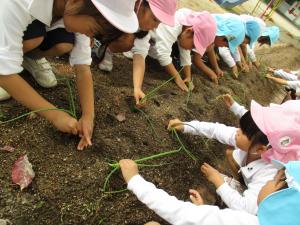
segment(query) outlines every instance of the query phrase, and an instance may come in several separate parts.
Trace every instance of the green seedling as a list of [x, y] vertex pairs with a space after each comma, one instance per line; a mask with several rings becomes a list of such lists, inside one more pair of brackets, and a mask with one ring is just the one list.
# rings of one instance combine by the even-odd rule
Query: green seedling
[[[182, 149], [181, 146], [179, 149], [170, 151], [163, 152], [150, 156], [134, 160], [140, 168], [141, 167], [146, 167], [144, 166], [151, 167], [155, 167], [164, 166], [169, 164], [171, 163], [165, 164], [154, 164], [152, 165], [148, 164], [144, 164], [144, 162], [168, 156], [179, 153]], [[118, 162], [113, 162], [115, 163], [109, 163], [109, 165], [112, 169], [108, 175], [106, 177], [104, 182], [103, 189], [104, 193], [108, 194], [121, 193], [127, 190], [128, 189], [117, 190], [119, 191], [113, 191], [111, 192], [107, 191], [108, 187], [109, 181], [112, 175], [119, 170], [120, 170], [120, 166]]]
[[[15, 118], [4, 121], [0, 121], [0, 125], [8, 123], [19, 120], [19, 119], [32, 115], [32, 114], [42, 112], [55, 110], [65, 112], [67, 113], [76, 119], [77, 119], [76, 112], [75, 102], [73, 93], [69, 78], [61, 78], [61, 80], [65, 80], [68, 88], [68, 97], [69, 105], [70, 109], [68, 110], [60, 108], [53, 108], [39, 109], [28, 112], [16, 117]], [[1, 117], [1, 111], [0, 113], [0, 119]]]
[[[146, 103], [146, 101], [151, 99], [155, 98], [157, 92], [163, 87], [175, 78], [173, 75], [172, 77], [168, 79], [168, 80], [164, 82], [160, 85], [159, 85], [150, 91], [145, 95], [146, 96], [142, 98], [140, 102], [141, 102], [142, 105]], [[180, 77], [180, 74], [184, 67], [182, 67], [178, 73]]]
[[137, 107], [135, 107], [135, 109], [136, 111], [141, 113], [145, 118], [152, 131], [156, 138], [157, 138], [159, 137], [154, 127], [152, 120], [149, 115], [146, 114], [145, 111]]
[[192, 93], [192, 91], [194, 87], [193, 82], [193, 77], [192, 79], [189, 83], [188, 81], [188, 92], [186, 101], [186, 105], [188, 108], [188, 104], [190, 100]]

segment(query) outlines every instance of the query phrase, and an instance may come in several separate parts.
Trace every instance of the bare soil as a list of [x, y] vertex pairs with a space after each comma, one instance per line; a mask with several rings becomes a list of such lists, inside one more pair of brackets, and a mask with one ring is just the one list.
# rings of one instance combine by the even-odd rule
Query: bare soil
[[[167, 225], [142, 204], [129, 192], [114, 194], [105, 194], [102, 190], [105, 178], [111, 170], [108, 161], [129, 158], [135, 159], [178, 148], [178, 143], [166, 129], [166, 125], [169, 119], [177, 117], [185, 121], [194, 119], [224, 123], [228, 125], [238, 125], [238, 120], [227, 109], [222, 101], [215, 98], [226, 93], [232, 93], [236, 100], [248, 106], [252, 98], [262, 104], [267, 104], [274, 100], [281, 101], [283, 89], [264, 78], [265, 71], [264, 65], [293, 69], [300, 66], [300, 52], [292, 47], [264, 49], [257, 54], [263, 66], [258, 72], [254, 70], [248, 74], [241, 74], [237, 81], [228, 74], [222, 78], [219, 85], [212, 84], [200, 71], [194, 71], [193, 75], [195, 87], [187, 103], [187, 94], [182, 92], [171, 82], [160, 90], [157, 97], [149, 101], [145, 112], [151, 119], [157, 135], [153, 132], [143, 114], [132, 111], [133, 102], [132, 93], [132, 80], [131, 76], [132, 62], [121, 55], [114, 56], [114, 70], [110, 73], [102, 73], [93, 65], [94, 78], [96, 114], [94, 134], [92, 147], [80, 152], [75, 149], [79, 138], [57, 132], [47, 121], [39, 117], [31, 118], [27, 117], [8, 124], [0, 125], [0, 146], [9, 145], [17, 149], [12, 153], [0, 152], [0, 218], [8, 219], [15, 225], [62, 224], [100, 224], [121, 225], [126, 224], [139, 225], [153, 219]], [[196, 163], [183, 153], [155, 160], [151, 164], [172, 163], [164, 166], [152, 168], [147, 167], [141, 168], [141, 174], [147, 179], [180, 199], [188, 200], [188, 188], [209, 187], [208, 201], [214, 203], [215, 192], [199, 171], [199, 166], [204, 162], [210, 163], [223, 171], [228, 171], [224, 158], [224, 145], [197, 136], [180, 135], [185, 145], [197, 158]], [[21, 192], [18, 186], [11, 184], [11, 169], [14, 162], [19, 156], [26, 153], [33, 166], [36, 176], [31, 186]], [[69, 109], [68, 91], [65, 81], [60, 81], [58, 86], [52, 89], [44, 89], [38, 86], [27, 73], [24, 76], [41, 94], [61, 108]], [[145, 93], [169, 78], [156, 62], [148, 60], [144, 87]], [[28, 111], [12, 99], [0, 104], [1, 121], [16, 117]], [[109, 191], [115, 191], [126, 187], [118, 171], [110, 180]], [[125, 113], [126, 120], [120, 123], [115, 117], [118, 113]], [[55, 60], [52, 65], [60, 70], [64, 62]], [[80, 109], [77, 98], [76, 103], [78, 115]]]

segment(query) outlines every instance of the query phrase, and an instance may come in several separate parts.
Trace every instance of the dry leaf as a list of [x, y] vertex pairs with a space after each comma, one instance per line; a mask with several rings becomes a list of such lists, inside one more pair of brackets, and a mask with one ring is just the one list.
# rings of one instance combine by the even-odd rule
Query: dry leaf
[[120, 113], [115, 116], [118, 121], [121, 122], [125, 121], [126, 120], [125, 113]]
[[14, 164], [12, 170], [12, 179], [13, 183], [20, 185], [21, 190], [22, 190], [28, 186], [32, 181], [35, 176], [35, 174], [32, 168], [32, 164], [29, 161], [27, 155], [23, 155], [25, 156], [21, 156]]
[[0, 151], [13, 152], [14, 152], [15, 148], [7, 145], [5, 146], [0, 148]]

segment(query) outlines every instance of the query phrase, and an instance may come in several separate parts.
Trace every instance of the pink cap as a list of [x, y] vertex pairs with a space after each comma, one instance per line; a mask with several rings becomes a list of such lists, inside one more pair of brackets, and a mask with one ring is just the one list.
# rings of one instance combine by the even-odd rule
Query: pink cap
[[161, 21], [163, 23], [169, 26], [174, 26], [175, 22], [174, 21], [174, 17], [176, 10], [177, 5], [177, 1], [175, 0], [148, 0], [151, 10], [157, 19]]
[[192, 26], [194, 33], [194, 44], [198, 53], [202, 56], [203, 56], [205, 52], [207, 47], [214, 42], [214, 41], [216, 34], [217, 25], [213, 17], [210, 13], [206, 11], [200, 12], [194, 12], [190, 10], [182, 9], [183, 14], [182, 12], [177, 18], [178, 22], [183, 25], [188, 26]]
[[271, 162], [271, 160], [278, 160], [282, 162], [286, 163], [291, 160], [296, 161], [300, 159], [300, 110], [299, 112], [300, 101], [289, 101], [289, 103], [281, 105], [266, 107], [261, 106], [257, 102], [253, 101], [251, 103], [251, 113], [252, 117], [256, 124], [263, 133], [268, 137], [269, 143], [272, 148], [267, 151], [262, 155], [262, 159], [268, 162]]

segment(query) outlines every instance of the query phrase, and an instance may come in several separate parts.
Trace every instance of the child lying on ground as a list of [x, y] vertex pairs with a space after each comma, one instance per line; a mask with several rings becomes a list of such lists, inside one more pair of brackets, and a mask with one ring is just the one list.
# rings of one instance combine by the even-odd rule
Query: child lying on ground
[[[284, 106], [279, 106], [263, 107], [252, 100], [251, 107], [251, 112], [236, 106], [235, 110], [237, 115], [241, 116], [240, 123], [240, 128], [226, 126], [222, 124], [196, 121], [184, 122], [184, 123], [177, 119], [170, 121], [168, 128], [177, 130], [196, 135], [200, 135], [218, 140], [221, 143], [236, 147], [234, 151], [228, 150], [226, 154], [233, 170], [235, 174], [239, 171], [242, 175], [247, 188], [242, 194], [232, 188], [223, 181], [221, 185], [219, 180], [211, 179], [209, 175], [207, 179], [216, 186], [218, 194], [230, 209], [242, 210], [255, 215], [257, 212], [257, 196], [262, 186], [269, 180], [273, 178], [276, 172], [276, 168], [269, 161], [274, 158], [286, 162], [290, 160], [298, 160], [300, 155], [300, 151], [296, 148], [297, 144], [288, 145], [286, 152], [281, 152], [281, 147], [273, 141], [280, 132], [284, 134], [297, 126], [300, 130], [300, 121], [296, 122], [299, 116], [298, 109], [293, 105], [298, 105], [297, 101]], [[217, 175], [218, 171], [206, 164], [202, 167], [204, 174], [206, 169], [214, 170]], [[295, 138], [300, 138], [299, 130], [294, 133]], [[284, 124], [281, 123], [277, 121], [284, 121]], [[270, 150], [270, 145], [273, 147]]]
[[[300, 211], [299, 203], [300, 199], [300, 161], [289, 162], [287, 165], [281, 164], [277, 165], [287, 169], [282, 169], [277, 172], [275, 176], [262, 187], [259, 193], [257, 202], [259, 206], [257, 217], [246, 212], [229, 209], [220, 209], [216, 206], [204, 205], [201, 197], [199, 193], [192, 193], [195, 204], [178, 200], [177, 198], [168, 194], [164, 191], [156, 188], [153, 184], [143, 179], [138, 173], [138, 168], [135, 162], [131, 160], [126, 159], [119, 161], [124, 179], [128, 184], [128, 189], [132, 191], [140, 201], [147, 205], [151, 209], [161, 217], [171, 224], [178, 225], [267, 225], [281, 225], [285, 224], [294, 225], [298, 224]], [[213, 176], [214, 171], [209, 171], [213, 173], [207, 173], [208, 176]]]
[[298, 80], [288, 80], [280, 78], [274, 77], [270, 74], [267, 74], [266, 77], [267, 78], [274, 81], [275, 82], [279, 84], [288, 86], [289, 88], [294, 89], [296, 93], [295, 92], [296, 99], [299, 99], [300, 95], [300, 81]]

